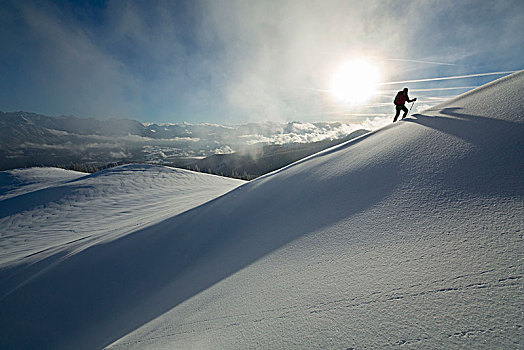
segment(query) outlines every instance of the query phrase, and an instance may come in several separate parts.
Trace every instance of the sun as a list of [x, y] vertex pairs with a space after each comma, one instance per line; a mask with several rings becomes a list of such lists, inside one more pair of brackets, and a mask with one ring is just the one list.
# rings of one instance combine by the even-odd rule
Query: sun
[[345, 62], [338, 68], [332, 78], [330, 91], [339, 101], [350, 104], [358, 104], [366, 101], [376, 93], [377, 85], [379, 83], [380, 75], [378, 69], [368, 62], [359, 60]]

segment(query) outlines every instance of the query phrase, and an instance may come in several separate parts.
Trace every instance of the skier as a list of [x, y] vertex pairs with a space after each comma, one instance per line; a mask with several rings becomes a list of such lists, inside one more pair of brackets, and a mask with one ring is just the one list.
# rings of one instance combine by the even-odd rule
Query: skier
[[413, 102], [417, 100], [417, 98], [410, 100], [408, 96], [408, 88], [404, 88], [403, 90], [398, 92], [394, 100], [394, 102], [396, 109], [396, 113], [393, 122], [396, 122], [401, 110], [405, 112], [402, 118], [403, 119], [405, 118], [408, 112], [408, 109], [404, 106], [405, 102]]

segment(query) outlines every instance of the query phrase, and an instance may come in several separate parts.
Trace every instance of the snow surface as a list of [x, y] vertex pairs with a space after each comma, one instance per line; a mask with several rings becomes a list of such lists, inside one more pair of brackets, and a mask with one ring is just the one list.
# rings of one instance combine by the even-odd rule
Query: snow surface
[[43, 258], [63, 248], [64, 245], [74, 245], [83, 248], [101, 240], [112, 239], [158, 222], [204, 203], [244, 183], [243, 181], [167, 167], [147, 165], [126, 165], [109, 169], [93, 174], [89, 174], [53, 168], [36, 168], [22, 169], [0, 172], [0, 266], [28, 257], [34, 260]]
[[9, 266], [0, 270], [0, 343], [6, 348], [96, 348], [107, 346], [113, 349], [256, 349], [292, 348], [355, 349], [374, 348], [517, 349], [523, 347], [524, 330], [523, 245], [524, 223], [524, 72], [519, 72], [424, 112], [308, 158], [242, 186], [210, 202], [110, 242], [104, 242], [75, 253], [65, 249], [35, 263]]
[[77, 179], [87, 175], [85, 173], [55, 168], [49, 168], [44, 167], [40, 168], [27, 168], [4, 171], [0, 172], [0, 201], [31, 192], [39, 190]]

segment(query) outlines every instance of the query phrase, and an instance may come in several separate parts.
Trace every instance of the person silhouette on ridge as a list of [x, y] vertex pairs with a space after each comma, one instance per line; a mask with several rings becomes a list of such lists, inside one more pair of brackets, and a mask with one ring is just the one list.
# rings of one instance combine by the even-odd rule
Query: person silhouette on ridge
[[404, 88], [402, 91], [398, 91], [398, 92], [394, 100], [395, 107], [396, 109], [396, 113], [393, 122], [396, 122], [401, 110], [405, 112], [401, 119], [405, 118], [408, 112], [408, 110], [406, 106], [405, 107], [405, 102], [413, 102], [417, 100], [417, 98], [415, 98], [410, 100], [408, 96], [408, 88]]

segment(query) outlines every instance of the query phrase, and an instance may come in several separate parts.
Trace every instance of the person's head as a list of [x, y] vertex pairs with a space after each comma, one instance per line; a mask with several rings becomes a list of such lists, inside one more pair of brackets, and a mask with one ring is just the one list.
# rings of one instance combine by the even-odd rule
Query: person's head
[[408, 92], [408, 88], [404, 88], [403, 90], [404, 94], [407, 94]]

